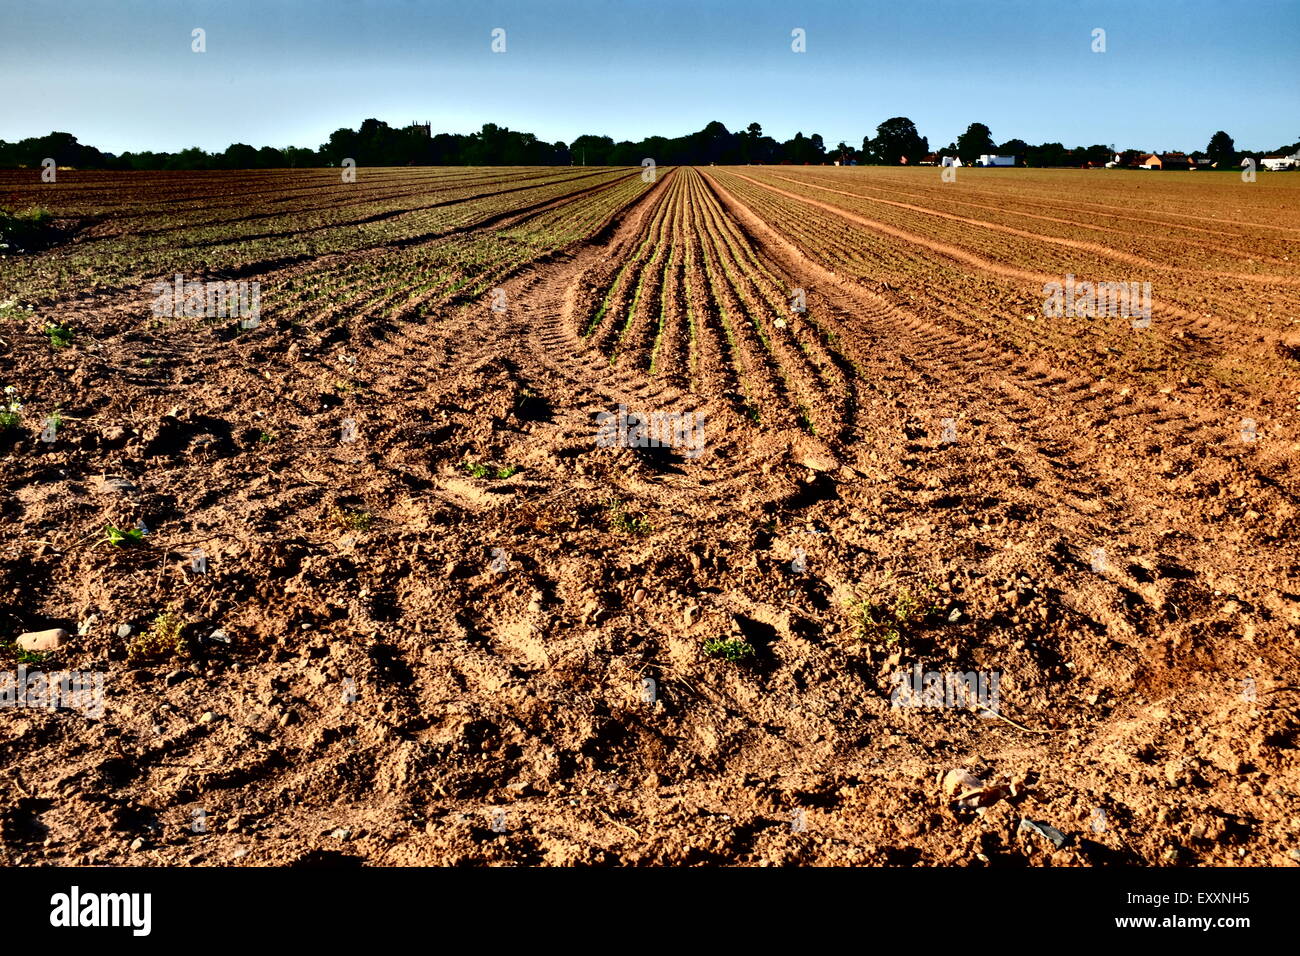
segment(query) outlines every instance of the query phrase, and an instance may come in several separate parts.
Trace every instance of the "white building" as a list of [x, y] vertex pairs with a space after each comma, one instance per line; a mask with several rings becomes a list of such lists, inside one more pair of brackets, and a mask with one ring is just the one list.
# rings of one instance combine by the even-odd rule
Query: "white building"
[[1005, 166], [1010, 167], [1015, 166], [1016, 156], [1006, 156], [1000, 155], [984, 154], [979, 157], [977, 161], [977, 166]]
[[1270, 156], [1264, 157], [1259, 161], [1262, 167], [1271, 171], [1276, 171], [1295, 168], [1300, 168], [1300, 149], [1295, 154], [1284, 156]]

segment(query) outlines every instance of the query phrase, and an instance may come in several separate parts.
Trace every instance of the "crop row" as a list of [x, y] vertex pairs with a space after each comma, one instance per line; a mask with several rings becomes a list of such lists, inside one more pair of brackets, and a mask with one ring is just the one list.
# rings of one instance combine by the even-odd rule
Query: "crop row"
[[607, 270], [589, 309], [578, 316], [578, 331], [614, 364], [633, 368], [703, 394], [728, 397], [753, 419], [834, 434], [847, 425], [852, 409], [851, 365], [832, 349], [806, 302], [808, 297], [761, 255], [737, 223], [724, 212], [701, 173], [686, 168], [666, 183], [626, 261]]
[[[148, 234], [115, 235], [98, 241], [77, 241], [58, 246], [38, 256], [14, 254], [0, 259], [0, 278], [11, 296], [28, 303], [66, 298], [70, 295], [132, 287], [154, 277], [182, 273], [188, 277], [255, 273], [276, 265], [329, 255], [414, 243], [468, 229], [502, 216], [586, 194], [631, 175], [625, 170], [545, 171], [543, 175], [523, 169], [518, 180], [500, 179], [467, 187], [461, 184], [442, 192], [436, 188], [414, 195], [405, 186], [399, 194], [350, 209], [327, 208], [287, 213], [275, 220], [241, 224], [259, 231], [247, 238], [229, 232], [230, 225], [184, 226]], [[275, 199], [263, 199], [259, 212], [275, 210]], [[346, 184], [332, 190], [347, 190]]]

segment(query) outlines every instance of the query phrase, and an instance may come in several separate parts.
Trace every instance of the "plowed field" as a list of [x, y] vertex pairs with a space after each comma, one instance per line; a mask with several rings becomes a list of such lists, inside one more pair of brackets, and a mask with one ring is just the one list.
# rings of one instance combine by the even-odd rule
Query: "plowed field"
[[[961, 169], [949, 184], [933, 168], [715, 167], [658, 170], [487, 168], [308, 171], [161, 174], [0, 172], [0, 207], [51, 211], [44, 243], [0, 256], [1, 410], [0, 523], [0, 669], [102, 674], [103, 712], [6, 706], [0, 720], [0, 862], [122, 865], [457, 864], [1295, 865], [1300, 859], [1300, 432], [1300, 175]], [[1150, 283], [1150, 316], [1051, 314], [1044, 286], [1068, 281]], [[257, 282], [257, 319], [158, 309], [157, 283]], [[979, 699], [900, 700], [902, 675], [981, 675]], [[23, 652], [20, 633], [65, 629], [55, 651]], [[636, 419], [672, 421], [676, 440], [647, 444]]]

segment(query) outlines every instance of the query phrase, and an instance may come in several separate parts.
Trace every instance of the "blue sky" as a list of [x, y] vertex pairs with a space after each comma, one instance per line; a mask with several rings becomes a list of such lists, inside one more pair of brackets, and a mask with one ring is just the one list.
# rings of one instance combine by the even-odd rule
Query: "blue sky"
[[[756, 122], [782, 140], [798, 131], [856, 145], [885, 118], [905, 114], [937, 148], [949, 143], [973, 120], [988, 124], [997, 142], [1011, 138], [1164, 150], [1204, 148], [1214, 130], [1226, 129], [1242, 149], [1265, 149], [1300, 139], [1300, 0], [1128, 0], [1122, 3], [1081, 0], [834, 0], [825, 3], [764, 0], [459, 0], [218, 0], [0, 0], [0, 139], [13, 140], [63, 129], [104, 150], [222, 148], [229, 144], [318, 146], [335, 129], [374, 116], [395, 125], [428, 119], [437, 130], [469, 132], [490, 121], [555, 141], [595, 132], [628, 139], [691, 132], [716, 119], [735, 130]], [[191, 29], [206, 29], [207, 53], [191, 53]], [[791, 52], [791, 29], [806, 30], [807, 53]], [[505, 28], [507, 52], [492, 54], [490, 32]], [[1093, 28], [1106, 30], [1106, 53], [1091, 52]]]

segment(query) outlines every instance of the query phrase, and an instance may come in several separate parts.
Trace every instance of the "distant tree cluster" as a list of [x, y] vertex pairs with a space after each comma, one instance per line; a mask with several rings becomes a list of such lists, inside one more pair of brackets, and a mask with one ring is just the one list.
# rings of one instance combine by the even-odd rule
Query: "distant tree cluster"
[[[153, 170], [218, 170], [338, 166], [347, 158], [362, 166], [445, 165], [545, 165], [635, 166], [648, 157], [660, 165], [829, 164], [915, 165], [934, 158], [929, 143], [908, 117], [891, 117], [877, 126], [875, 136], [864, 136], [860, 150], [842, 142], [828, 150], [821, 135], [800, 132], [784, 143], [764, 134], [760, 123], [751, 123], [744, 131], [732, 132], [716, 120], [697, 132], [674, 138], [653, 136], [637, 142], [615, 140], [605, 135], [581, 135], [570, 144], [540, 140], [537, 136], [488, 123], [474, 134], [432, 133], [421, 127], [395, 128], [378, 119], [366, 119], [357, 129], [339, 128], [317, 149], [234, 144], [215, 154], [194, 147], [175, 153], [143, 151], [114, 155], [80, 143], [70, 133], [58, 132], [13, 143], [0, 140], [0, 168], [36, 167], [50, 157], [60, 166], [90, 169]], [[1114, 147], [1102, 144], [1069, 148], [1058, 142], [1034, 146], [1016, 138], [996, 145], [988, 125], [974, 123], [939, 155], [955, 155], [968, 165], [984, 154], [1014, 155], [1020, 165], [1040, 167], [1102, 164], [1113, 158]], [[1246, 153], [1238, 152], [1227, 132], [1216, 131], [1205, 150], [1192, 153], [1193, 158], [1208, 157], [1221, 165], [1238, 165]], [[1278, 148], [1277, 153], [1290, 155], [1300, 148], [1300, 143]]]
[[244, 144], [233, 144], [222, 153], [209, 153], [196, 147], [175, 153], [144, 151], [115, 155], [78, 142], [75, 136], [64, 132], [54, 132], [46, 136], [26, 139], [15, 143], [0, 141], [0, 168], [37, 167], [47, 158], [53, 158], [58, 165], [86, 169], [144, 170], [209, 170], [263, 168], [307, 167], [323, 165], [317, 150], [295, 147], [278, 148], [270, 147], [255, 148]]
[[881, 123], [874, 138], [864, 138], [861, 153], [856, 157], [849, 157], [868, 164], [897, 165], [903, 163], [918, 164], [930, 153], [928, 138], [920, 136], [913, 121], [905, 117], [893, 117]]
[[822, 136], [816, 133], [806, 136], [801, 132], [783, 143], [763, 134], [761, 124], [751, 122], [744, 132], [730, 132], [722, 123], [714, 121], [698, 132], [675, 138], [650, 137], [639, 142], [624, 141], [616, 143], [608, 136], [584, 135], [574, 140], [569, 149], [574, 163], [590, 165], [638, 165], [645, 158], [653, 158], [658, 165], [706, 165], [712, 163], [731, 165], [758, 164], [820, 164], [828, 162], [827, 151]]

